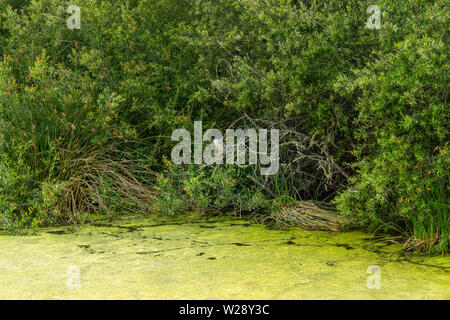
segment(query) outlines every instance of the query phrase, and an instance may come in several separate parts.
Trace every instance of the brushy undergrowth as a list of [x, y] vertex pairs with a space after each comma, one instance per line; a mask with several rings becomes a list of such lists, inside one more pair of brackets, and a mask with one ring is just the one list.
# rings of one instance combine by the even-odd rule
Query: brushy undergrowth
[[[119, 0], [115, 1], [67, 0], [2, 0], [0, 9], [0, 228], [10, 229], [58, 223], [77, 223], [83, 215], [155, 210], [170, 213], [187, 210], [240, 212], [263, 209], [285, 213], [278, 204], [292, 205], [294, 200], [334, 200], [342, 214], [357, 218], [362, 227], [405, 234], [407, 249], [437, 253], [449, 252], [449, 188], [448, 35], [446, 29], [448, 10], [443, 0], [381, 0], [376, 3], [382, 11], [382, 29], [372, 30], [365, 27], [369, 2], [353, 0], [259, 0], [255, 1], [215, 0]], [[180, 128], [192, 129], [193, 120], [203, 120], [205, 127], [223, 129], [232, 127], [280, 128], [280, 174], [273, 177], [257, 177], [255, 168], [175, 166], [166, 161], [174, 144], [170, 140], [172, 130]], [[66, 25], [68, 5], [79, 5], [82, 13], [81, 30], [69, 30]]]
[[207, 212], [211, 211], [221, 213], [234, 214], [238, 215], [259, 210], [268, 208], [271, 203], [263, 192], [244, 176], [247, 170], [232, 166], [220, 166], [209, 168], [201, 168], [193, 166], [181, 167], [173, 164], [169, 161], [165, 160], [166, 169], [158, 177], [155, 185], [155, 189], [157, 193], [152, 202], [153, 210], [167, 214], [174, 214], [188, 211], [203, 212]]

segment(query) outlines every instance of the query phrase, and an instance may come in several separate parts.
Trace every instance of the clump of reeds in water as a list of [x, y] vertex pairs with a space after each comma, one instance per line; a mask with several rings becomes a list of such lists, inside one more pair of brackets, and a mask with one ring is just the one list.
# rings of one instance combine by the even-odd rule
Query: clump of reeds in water
[[337, 211], [330, 207], [322, 205], [319, 206], [312, 201], [296, 201], [279, 207], [273, 210], [273, 211], [269, 218], [279, 225], [290, 226], [297, 226], [309, 230], [337, 231], [341, 231], [342, 220]]

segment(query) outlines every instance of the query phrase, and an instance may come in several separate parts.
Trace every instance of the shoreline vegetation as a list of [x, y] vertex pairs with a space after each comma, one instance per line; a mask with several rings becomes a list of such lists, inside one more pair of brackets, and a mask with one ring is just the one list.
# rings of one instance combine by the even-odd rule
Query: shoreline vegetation
[[[388, 233], [404, 241], [404, 250], [434, 255], [448, 254], [450, 246], [449, 157], [449, 73], [448, 8], [443, 0], [379, 0], [381, 24], [379, 29], [366, 28], [368, 4], [355, 0], [265, 0], [247, 1], [225, 0], [130, 0], [104, 1], [0, 0], [0, 230], [18, 233], [39, 227], [81, 224], [100, 218], [151, 212], [173, 215], [189, 212], [226, 214], [253, 217], [259, 222], [317, 230], [359, 229], [372, 233]], [[223, 133], [229, 128], [279, 130], [279, 169], [276, 175], [260, 176], [262, 165], [177, 165], [170, 161], [175, 142], [170, 139], [175, 130], [184, 129], [192, 134], [195, 121], [202, 121], [204, 131], [215, 127]], [[79, 29], [68, 29], [68, 5], [77, 5], [81, 12]]]

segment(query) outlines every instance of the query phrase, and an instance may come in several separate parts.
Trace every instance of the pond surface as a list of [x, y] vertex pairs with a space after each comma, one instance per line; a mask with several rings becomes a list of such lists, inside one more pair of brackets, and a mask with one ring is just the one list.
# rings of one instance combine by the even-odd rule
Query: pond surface
[[[311, 232], [295, 229], [274, 229], [229, 217], [200, 217], [196, 215], [169, 217], [156, 215], [149, 217], [133, 217], [74, 228], [41, 229], [36, 235], [26, 236], [0, 235], [0, 299], [387, 299], [450, 299], [450, 256], [428, 257], [407, 256], [401, 250], [401, 244], [373, 239], [370, 234], [355, 232], [336, 233], [319, 231]], [[368, 273], [369, 266], [377, 266], [380, 271], [380, 289], [368, 289], [367, 279], [378, 275]]]

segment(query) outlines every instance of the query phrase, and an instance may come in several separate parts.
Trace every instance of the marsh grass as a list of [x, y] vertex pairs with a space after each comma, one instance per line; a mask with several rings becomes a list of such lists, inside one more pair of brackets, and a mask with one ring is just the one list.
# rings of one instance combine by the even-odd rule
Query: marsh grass
[[307, 201], [303, 200], [300, 194], [296, 189], [291, 187], [285, 174], [281, 171], [273, 180], [276, 196], [273, 200], [270, 214], [261, 220], [266, 223], [274, 223], [280, 226], [292, 226], [310, 230], [340, 231], [345, 222], [343, 217], [339, 217], [338, 211], [333, 207], [318, 201]]
[[446, 180], [435, 184], [423, 193], [422, 198], [422, 205], [417, 214], [411, 217], [407, 232], [409, 237], [404, 246], [408, 250], [422, 252], [441, 254], [445, 254], [449, 252], [450, 246], [450, 214], [449, 216], [450, 208], [448, 193], [448, 174]]
[[[122, 124], [119, 114], [119, 108], [123, 101], [117, 93], [111, 92], [95, 93], [87, 83], [61, 66], [50, 64], [44, 50], [30, 69], [25, 81], [18, 83], [14, 80], [13, 66], [19, 62], [6, 59], [0, 64], [1, 81], [11, 83], [0, 97], [0, 150], [2, 154], [1, 169], [2, 176], [0, 197], [1, 227], [10, 229], [14, 227], [33, 227], [55, 223], [76, 223], [90, 214], [101, 213], [109, 215], [121, 212], [146, 212], [152, 193], [150, 183], [154, 177], [153, 173], [148, 167], [145, 157], [139, 157], [135, 151], [142, 143], [138, 141], [132, 127]], [[67, 76], [68, 86], [60, 80]]]

